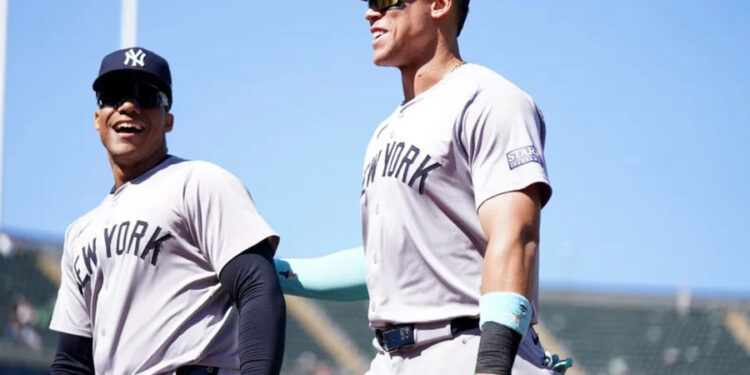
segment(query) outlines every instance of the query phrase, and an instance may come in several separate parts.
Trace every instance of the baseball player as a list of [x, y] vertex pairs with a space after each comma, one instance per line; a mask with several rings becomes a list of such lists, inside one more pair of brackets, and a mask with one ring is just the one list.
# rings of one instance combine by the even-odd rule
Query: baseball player
[[200, 161], [189, 161], [168, 154], [165, 135], [173, 128], [171, 76], [167, 61], [152, 51], [136, 47], [113, 52], [103, 58], [98, 76], [93, 84], [98, 102], [94, 123], [108, 156], [114, 179], [114, 185], [101, 204], [72, 223], [67, 229], [61, 263], [62, 279], [50, 327], [60, 333], [52, 374], [237, 374], [279, 374], [283, 354], [285, 323], [285, 306], [271, 260], [280, 239], [259, 214], [247, 190], [236, 177], [215, 165]]
[[[365, 273], [370, 302], [368, 318], [375, 333], [376, 358], [372, 361], [368, 375], [415, 374], [479, 374], [528, 375], [563, 373], [573, 362], [546, 354], [533, 327], [538, 313], [538, 255], [540, 211], [552, 196], [544, 159], [545, 125], [541, 112], [530, 96], [498, 74], [482, 66], [462, 61], [457, 41], [468, 12], [469, 0], [369, 0], [365, 16], [373, 36], [374, 64], [397, 67], [401, 72], [404, 100], [376, 129], [365, 154], [361, 201]], [[316, 272], [312, 260], [279, 260], [275, 266], [283, 272], [282, 284], [293, 283], [302, 296], [309, 280], [316, 296], [330, 297], [321, 291], [337, 283]], [[340, 270], [344, 264], [358, 264], [352, 249], [325, 257], [324, 262]], [[357, 291], [351, 279], [346, 279], [343, 288], [331, 287], [338, 292]]]
[[365, 154], [361, 206], [370, 308], [369, 319], [381, 347], [368, 374], [547, 374], [553, 372], [545, 366], [545, 353], [532, 326], [537, 313], [538, 259], [540, 211], [552, 195], [544, 161], [545, 124], [540, 111], [528, 95], [496, 73], [479, 65], [465, 63], [460, 57], [457, 39], [468, 12], [469, 0], [370, 0], [365, 15], [373, 37], [374, 64], [397, 67], [401, 72], [404, 101], [377, 127]]

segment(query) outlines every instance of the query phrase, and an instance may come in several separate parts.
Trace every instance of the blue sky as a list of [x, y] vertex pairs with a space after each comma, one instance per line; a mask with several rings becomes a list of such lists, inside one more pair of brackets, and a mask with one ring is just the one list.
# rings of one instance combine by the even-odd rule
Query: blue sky
[[[460, 41], [463, 58], [496, 70], [532, 95], [544, 112], [548, 126], [546, 155], [554, 193], [542, 216], [542, 286], [670, 291], [685, 285], [707, 294], [750, 294], [750, 246], [747, 241], [750, 201], [747, 196], [750, 131], [750, 53], [750, 3], [743, 1], [534, 2], [475, 0]], [[398, 70], [373, 66], [364, 3], [353, 0], [328, 4], [297, 1], [227, 2], [172, 1], [140, 1], [138, 12], [138, 44], [167, 57], [173, 72], [175, 128], [168, 138], [171, 154], [214, 162], [236, 174], [249, 188], [262, 213], [283, 238], [279, 254], [288, 257], [314, 256], [360, 244], [359, 194], [364, 150], [374, 128], [402, 99]], [[10, 0], [7, 56], [2, 224], [5, 228], [62, 237], [67, 224], [99, 203], [113, 183], [106, 155], [93, 129], [94, 97], [90, 87], [103, 55], [119, 48], [119, 2]]]

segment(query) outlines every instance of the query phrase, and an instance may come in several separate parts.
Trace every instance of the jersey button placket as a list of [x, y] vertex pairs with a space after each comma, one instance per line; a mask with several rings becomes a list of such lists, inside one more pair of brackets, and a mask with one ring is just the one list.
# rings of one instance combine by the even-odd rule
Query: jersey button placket
[[116, 195], [111, 195], [108, 199], [106, 207], [107, 207], [107, 210], [103, 211], [102, 223], [107, 228], [112, 221], [112, 214], [114, 211], [115, 206], [116, 208]]

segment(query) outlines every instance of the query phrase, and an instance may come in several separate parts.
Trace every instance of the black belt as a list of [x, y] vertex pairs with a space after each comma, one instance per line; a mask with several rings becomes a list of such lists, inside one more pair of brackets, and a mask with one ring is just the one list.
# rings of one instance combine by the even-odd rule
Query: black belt
[[[400, 349], [416, 346], [422, 342], [415, 335], [415, 323], [408, 323], [389, 326], [385, 328], [375, 330], [375, 336], [379, 344], [385, 351], [390, 352]], [[450, 333], [443, 336], [437, 338], [442, 339], [453, 337], [458, 333], [464, 331], [478, 328], [480, 319], [472, 317], [460, 317], [450, 320]], [[425, 324], [416, 324], [417, 331]], [[430, 342], [437, 341], [434, 337], [428, 341]]]
[[207, 366], [193, 365], [183, 366], [179, 367], [176, 371], [176, 375], [216, 375], [218, 372], [218, 368], [214, 367]]

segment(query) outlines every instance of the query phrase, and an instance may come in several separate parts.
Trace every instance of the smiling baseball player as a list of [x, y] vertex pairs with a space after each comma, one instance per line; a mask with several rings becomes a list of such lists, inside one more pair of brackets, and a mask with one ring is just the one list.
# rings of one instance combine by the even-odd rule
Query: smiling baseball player
[[361, 203], [370, 306], [369, 316], [381, 349], [371, 365], [370, 375], [427, 373], [436, 374], [546, 374], [550, 372], [544, 365], [545, 353], [532, 327], [537, 308], [539, 226], [541, 209], [551, 196], [544, 157], [545, 124], [539, 109], [528, 95], [496, 73], [476, 64], [466, 64], [460, 57], [457, 39], [468, 12], [469, 0], [370, 0], [365, 15], [373, 37], [374, 64], [397, 67], [401, 73], [404, 100], [375, 131], [365, 154]]
[[373, 36], [374, 63], [379, 66], [391, 66], [400, 69], [404, 100], [376, 129], [365, 154], [361, 203], [370, 308], [369, 319], [381, 348], [368, 374], [545, 374], [552, 372], [545, 365], [545, 353], [532, 326], [537, 313], [538, 259], [540, 211], [552, 195], [543, 154], [545, 143], [545, 124], [539, 108], [527, 94], [496, 73], [479, 65], [465, 63], [460, 57], [457, 39], [468, 12], [469, 0], [369, 0], [365, 16]]
[[60, 333], [52, 374], [217, 374], [279, 374], [283, 354], [285, 321], [285, 308], [271, 259], [278, 243], [278, 237], [260, 215], [243, 183], [226, 171], [208, 162], [186, 160], [167, 154], [166, 135], [173, 127], [171, 77], [168, 62], [152, 51], [136, 47], [114, 52], [103, 58], [99, 74], [93, 85], [98, 101], [94, 125], [107, 152], [114, 179], [114, 185], [101, 204], [72, 223], [67, 229], [61, 263], [62, 279], [50, 328]]
[[[363, 262], [370, 301], [369, 320], [376, 333], [377, 356], [372, 362], [368, 375], [435, 374], [466, 375], [470, 374], [533, 375], [564, 373], [573, 363], [545, 353], [533, 327], [537, 314], [540, 211], [552, 196], [544, 158], [545, 122], [533, 99], [499, 74], [479, 65], [465, 63], [460, 56], [457, 39], [468, 13], [469, 0], [369, 0], [365, 16], [371, 29], [375, 64], [400, 69], [404, 101], [376, 128], [366, 152], [362, 178], [361, 208], [365, 259], [357, 259], [355, 249], [322, 257], [322, 263], [340, 270]], [[350, 274], [337, 290], [335, 276], [323, 275], [313, 260], [276, 261], [276, 267], [297, 278], [281, 281], [305, 296], [305, 283], [310, 281], [314, 294], [328, 298], [324, 290], [359, 293]]]

